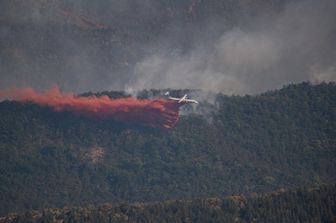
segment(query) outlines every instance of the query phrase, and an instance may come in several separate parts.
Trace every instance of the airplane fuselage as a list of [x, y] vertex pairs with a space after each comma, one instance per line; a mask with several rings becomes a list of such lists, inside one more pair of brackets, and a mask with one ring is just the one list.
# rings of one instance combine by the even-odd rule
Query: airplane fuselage
[[198, 101], [192, 99], [188, 99], [186, 93], [182, 98], [178, 98], [169, 96], [168, 99], [175, 101], [177, 101], [179, 103], [193, 103], [198, 104]]

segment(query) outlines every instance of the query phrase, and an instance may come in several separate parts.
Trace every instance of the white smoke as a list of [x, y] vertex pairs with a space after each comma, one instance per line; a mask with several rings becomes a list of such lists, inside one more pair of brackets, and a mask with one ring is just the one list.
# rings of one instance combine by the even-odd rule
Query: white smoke
[[[31, 86], [37, 89], [43, 89], [57, 83], [62, 89], [75, 92], [125, 89], [133, 94], [141, 89], [164, 88], [186, 88], [219, 91], [229, 94], [256, 93], [280, 87], [284, 84], [309, 80], [313, 82], [336, 81], [336, 57], [336, 0], [295, 0], [273, 1], [256, 0], [250, 1], [196, 1], [192, 0], [180, 1], [150, 0], [135, 1], [125, 0], [103, 0], [99, 1], [79, 0], [55, 0], [51, 1], [35, 0], [0, 1], [0, 6], [3, 10], [0, 14], [0, 60], [1, 79], [0, 88], [5, 88], [12, 85], [21, 86]], [[102, 24], [107, 30], [82, 29], [73, 17], [85, 18], [83, 22]], [[73, 16], [64, 16], [64, 11]]]
[[154, 88], [187, 88], [211, 90], [232, 94], [256, 93], [270, 89], [278, 88], [287, 83], [304, 81], [308, 80], [313, 82], [326, 81], [336, 81], [335, 69], [336, 61], [336, 44], [332, 44], [332, 39], [336, 39], [335, 23], [336, 19], [336, 2], [331, 0], [327, 1], [300, 1], [288, 4], [280, 13], [273, 15], [265, 15], [258, 17], [250, 24], [243, 27], [237, 26], [225, 32], [211, 44], [199, 41], [191, 51], [181, 53], [175, 49], [166, 48], [145, 58], [136, 64], [133, 76], [129, 84], [135, 89]]

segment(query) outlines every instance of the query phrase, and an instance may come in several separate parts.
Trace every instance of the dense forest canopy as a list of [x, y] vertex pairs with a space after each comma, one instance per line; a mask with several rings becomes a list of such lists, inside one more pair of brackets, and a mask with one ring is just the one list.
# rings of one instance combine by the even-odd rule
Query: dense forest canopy
[[199, 199], [195, 200], [181, 200], [150, 203], [139, 203], [115, 205], [108, 203], [94, 207], [93, 206], [83, 207], [56, 209], [45, 209], [41, 211], [33, 211], [17, 214], [13, 214], [9, 215], [5, 218], [0, 219], [0, 223], [14, 223], [29, 222], [34, 223], [47, 222], [81, 223], [134, 222], [168, 222], [180, 223], [193, 222], [214, 222], [229, 223], [236, 222], [247, 223], [254, 222], [267, 223], [290, 222], [319, 223], [328, 223], [336, 221], [336, 189], [335, 185], [325, 185], [314, 188], [303, 188], [296, 190], [287, 191], [283, 190], [272, 193], [260, 194], [254, 193], [248, 196], [232, 196], [224, 198]]
[[185, 107], [179, 122], [173, 129], [160, 129], [120, 123], [112, 120], [95, 120], [79, 116], [69, 112], [55, 112], [47, 107], [41, 107], [33, 104], [4, 101], [0, 103], [0, 209], [2, 215], [9, 212], [33, 209], [114, 202], [159, 201], [170, 199], [190, 199], [243, 194], [253, 192], [264, 192], [279, 189], [336, 182], [336, 141], [336, 87], [334, 83], [314, 85], [307, 83], [287, 85], [281, 89], [253, 96], [228, 96], [217, 93], [212, 101], [202, 101], [197, 108]]

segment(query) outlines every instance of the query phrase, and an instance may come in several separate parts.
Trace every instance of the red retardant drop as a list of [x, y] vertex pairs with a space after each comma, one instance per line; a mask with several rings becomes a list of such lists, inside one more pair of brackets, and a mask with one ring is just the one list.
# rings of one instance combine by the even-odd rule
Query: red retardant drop
[[98, 97], [94, 96], [85, 97], [83, 96], [76, 96], [72, 93], [61, 93], [58, 87], [54, 85], [54, 87], [41, 93], [37, 93], [33, 88], [13, 88], [6, 90], [0, 91], [0, 99], [6, 99], [18, 101], [28, 101], [43, 106], [51, 107], [55, 112], [71, 111], [77, 114], [92, 118], [104, 119], [111, 118], [118, 121], [155, 127], [171, 128], [179, 119], [179, 107], [184, 104], [162, 99], [155, 99], [151, 100], [147, 99], [142, 100], [130, 97], [128, 98], [112, 99], [107, 96]]

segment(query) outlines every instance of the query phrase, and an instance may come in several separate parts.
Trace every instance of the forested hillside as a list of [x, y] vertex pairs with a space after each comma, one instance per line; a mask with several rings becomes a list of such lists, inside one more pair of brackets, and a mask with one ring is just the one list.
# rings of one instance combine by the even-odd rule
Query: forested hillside
[[264, 194], [252, 194], [248, 196], [232, 196], [221, 199], [217, 198], [176, 201], [169, 201], [153, 203], [139, 203], [118, 205], [106, 204], [95, 207], [91, 206], [79, 208], [47, 209], [40, 211], [33, 211], [20, 214], [12, 214], [4, 218], [0, 219], [0, 223], [19, 223], [27, 222], [36, 223], [45, 222], [83, 223], [131, 222], [163, 222], [185, 223], [190, 222], [213, 222], [230, 223], [235, 222], [248, 223], [252, 222], [265, 223], [293, 222], [316, 223], [330, 223], [336, 221], [336, 188], [334, 184], [329, 186], [321, 186], [317, 188], [309, 188], [290, 191], [282, 191]]
[[[302, 83], [254, 96], [228, 96], [217, 94], [211, 104], [203, 100], [194, 112], [187, 112], [172, 129], [160, 129], [120, 123], [110, 120], [96, 120], [83, 117], [67, 112], [54, 112], [49, 108], [27, 103], [4, 101], [0, 103], [0, 212], [2, 216], [10, 212], [34, 209], [49, 208], [110, 202], [160, 201], [170, 199], [189, 199], [226, 196], [254, 192], [265, 192], [279, 189], [334, 183], [336, 179], [336, 87], [334, 83], [315, 85]], [[122, 98], [123, 94], [110, 93]]]

